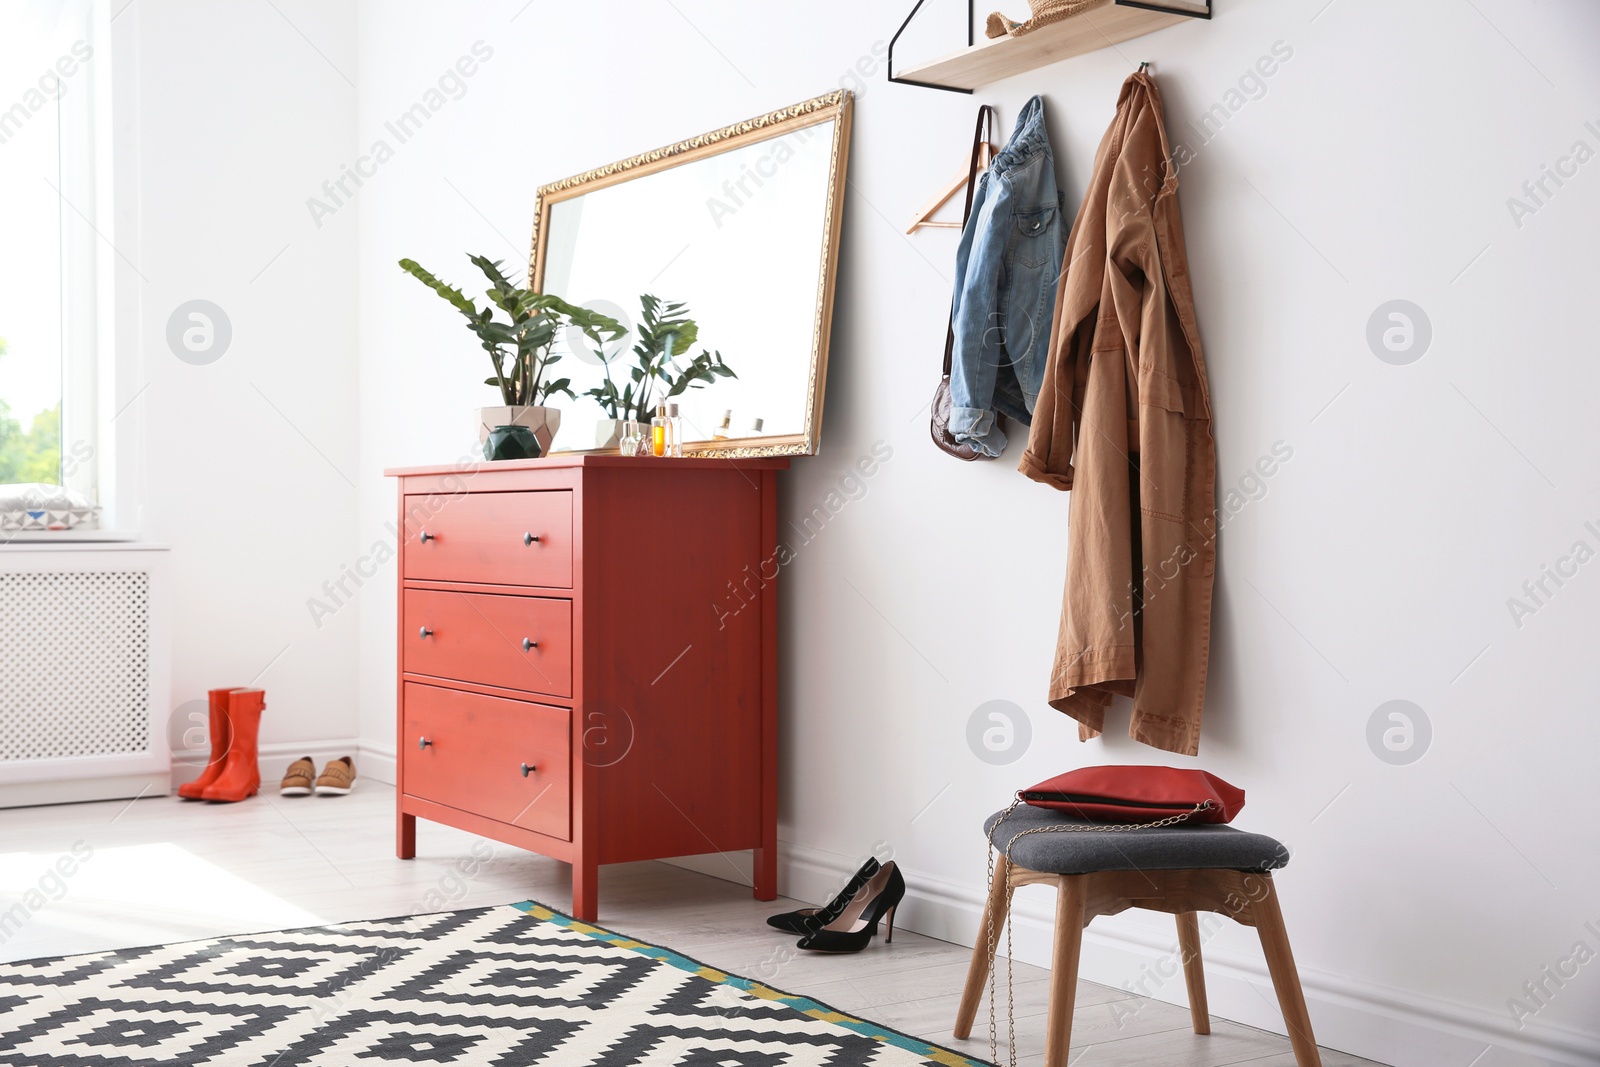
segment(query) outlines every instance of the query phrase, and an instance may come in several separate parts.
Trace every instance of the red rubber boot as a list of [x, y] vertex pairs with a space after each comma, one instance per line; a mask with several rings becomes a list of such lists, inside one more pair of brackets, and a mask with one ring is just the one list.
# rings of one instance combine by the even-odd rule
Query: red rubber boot
[[196, 779], [178, 786], [178, 796], [187, 799], [200, 799], [204, 789], [215, 781], [222, 773], [229, 744], [229, 735], [227, 715], [227, 695], [239, 687], [226, 687], [208, 691], [209, 717], [210, 756], [207, 765]]
[[260, 718], [264, 708], [264, 691], [260, 689], [236, 689], [227, 694], [227, 714], [229, 741], [223, 772], [201, 792], [201, 798], [208, 801], [237, 802], [256, 794], [261, 786], [258, 762], [258, 734]]

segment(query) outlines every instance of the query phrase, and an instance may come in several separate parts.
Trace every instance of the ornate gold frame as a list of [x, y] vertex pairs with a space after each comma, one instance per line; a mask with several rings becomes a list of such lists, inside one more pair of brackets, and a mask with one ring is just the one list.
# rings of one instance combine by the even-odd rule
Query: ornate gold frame
[[840, 90], [539, 187], [537, 193], [529, 271], [530, 289], [540, 292], [543, 284], [545, 248], [540, 236], [546, 233], [552, 204], [601, 188], [748, 144], [835, 119], [830, 177], [826, 203], [826, 225], [819, 275], [808, 388], [810, 400], [802, 434], [743, 438], [737, 446], [710, 442], [685, 444], [685, 451], [700, 457], [764, 457], [815, 454], [819, 443], [842, 217], [853, 100], [849, 90]]

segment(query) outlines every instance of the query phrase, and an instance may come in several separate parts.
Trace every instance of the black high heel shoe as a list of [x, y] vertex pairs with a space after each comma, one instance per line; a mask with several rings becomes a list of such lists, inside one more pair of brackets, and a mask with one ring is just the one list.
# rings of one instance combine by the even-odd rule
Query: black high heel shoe
[[832, 953], [854, 953], [865, 948], [877, 934], [879, 922], [887, 918], [886, 943], [891, 943], [895, 911], [905, 894], [905, 883], [895, 863], [891, 861], [883, 866], [860, 890], [837, 918], [821, 929], [802, 938], [796, 946], [801, 949]]
[[879, 862], [870, 856], [865, 863], [851, 878], [840, 892], [825, 907], [802, 909], [771, 916], [765, 921], [773, 928], [801, 935], [810, 935], [826, 926], [839, 916], [869, 879], [879, 871]]

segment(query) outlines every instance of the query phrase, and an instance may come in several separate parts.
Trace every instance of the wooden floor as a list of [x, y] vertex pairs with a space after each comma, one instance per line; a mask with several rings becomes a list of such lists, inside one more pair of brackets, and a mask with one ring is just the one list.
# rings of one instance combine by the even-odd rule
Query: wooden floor
[[[21, 926], [0, 924], [0, 960], [15, 960], [436, 910], [503, 904], [533, 898], [565, 911], [570, 903], [566, 865], [433, 824], [419, 823], [417, 860], [406, 862], [392, 856], [392, 789], [363, 781], [349, 797], [285, 798], [266, 794], [238, 805], [212, 805], [169, 798], [0, 810], [0, 913], [22, 898], [44, 903]], [[798, 906], [795, 902], [757, 903], [745, 887], [655, 862], [603, 867], [601, 881], [602, 925], [979, 1058], [987, 1059], [987, 1010], [981, 1010], [973, 1041], [954, 1042], [949, 1034], [970, 950], [901, 930], [891, 946], [878, 942], [856, 956], [826, 956], [793, 951], [794, 939], [764, 926], [765, 915]], [[1191, 1033], [1187, 1010], [1084, 981], [1078, 988], [1073, 1067], [1293, 1065], [1287, 1039], [1216, 1019], [1209, 1037]], [[1019, 1063], [1038, 1063], [1042, 1055], [1048, 971], [1018, 963], [1015, 974]], [[51, 875], [56, 860], [75, 849], [82, 860], [69, 878]], [[1370, 1063], [1342, 1053], [1324, 1052], [1327, 1067]], [[455, 865], [491, 849], [493, 854], [467, 877]], [[998, 1020], [1004, 1038], [1004, 999]]]

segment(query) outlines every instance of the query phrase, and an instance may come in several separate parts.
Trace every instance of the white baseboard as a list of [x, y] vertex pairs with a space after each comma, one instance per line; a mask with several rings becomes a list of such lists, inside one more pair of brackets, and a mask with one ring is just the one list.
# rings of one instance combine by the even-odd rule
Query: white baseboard
[[363, 776], [388, 785], [398, 785], [396, 750], [393, 743], [376, 743], [368, 741], [361, 741], [356, 757], [357, 764]]
[[6, 783], [0, 784], [0, 808], [6, 808], [162, 796], [170, 794], [177, 783], [168, 773], [145, 773], [86, 778], [77, 778]]
[[[1491, 1046], [1503, 1051], [1484, 1061], [1499, 1067], [1553, 1063], [1582, 1067], [1600, 1062], [1600, 1035], [1530, 1019], [1521, 1031], [1507, 1018], [1419, 993], [1389, 989], [1340, 975], [1301, 968], [1301, 979], [1319, 1044], [1398, 1067], [1457, 1067], [1474, 1062]], [[1186, 995], [1181, 977], [1155, 984], [1149, 977], [1154, 969], [1167, 970], [1177, 941], [1164, 942], [1091, 927], [1085, 932], [1080, 978], [1114, 987], [1148, 992], [1154, 998], [1186, 1007]], [[1285, 1032], [1263, 959], [1227, 952], [1208, 944], [1203, 949], [1210, 1011], [1215, 1016], [1280, 1034]], [[906, 870], [908, 893], [897, 914], [897, 926], [965, 946], [973, 945], [982, 912], [983, 894], [976, 889]], [[784, 897], [819, 904], [832, 897], [864, 860], [780, 842], [778, 884]], [[1016, 959], [1049, 968], [1054, 901], [1018, 897], [1014, 913]], [[749, 882], [749, 852], [679, 858], [669, 863], [727, 880]]]
[[[366, 769], [362, 766], [359, 742], [353, 738], [261, 744], [258, 749], [258, 764], [264, 789], [275, 789], [289, 765], [299, 758], [309, 756], [320, 770], [327, 762], [349, 755], [356, 759], [358, 775], [366, 775]], [[174, 750], [172, 757], [171, 781], [173, 789], [199, 776], [209, 757], [209, 749], [191, 750]]]
[[[753, 886], [752, 853], [748, 850], [724, 853], [713, 853], [693, 856], [675, 857], [661, 861], [667, 864], [748, 886]], [[779, 874], [780, 892], [785, 877], [781, 868], [783, 849], [780, 845], [780, 870]], [[842, 883], [824, 896], [829, 897], [842, 888]]]

